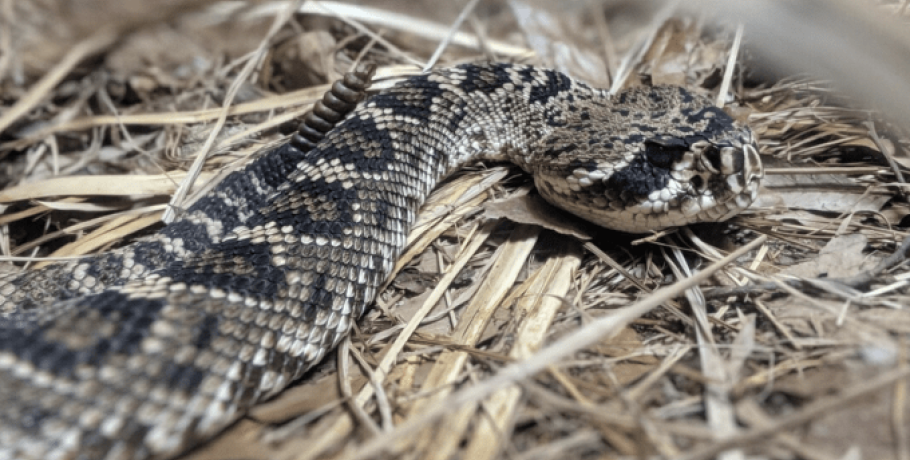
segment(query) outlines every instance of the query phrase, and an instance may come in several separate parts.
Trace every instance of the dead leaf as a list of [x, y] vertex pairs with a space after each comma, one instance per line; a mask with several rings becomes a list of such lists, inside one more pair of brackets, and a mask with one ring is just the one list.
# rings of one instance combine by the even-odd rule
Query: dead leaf
[[820, 252], [816, 259], [795, 265], [784, 269], [783, 273], [806, 278], [812, 278], [822, 276], [839, 278], [853, 276], [864, 270], [871, 269], [878, 261], [874, 258], [862, 253], [868, 245], [868, 238], [861, 234], [850, 234], [833, 238]]
[[[272, 424], [279, 424], [324, 407], [334, 401], [342, 400], [337, 375], [331, 375], [324, 375], [314, 381], [308, 381], [285, 390], [272, 400], [255, 406], [250, 412], [248, 416], [258, 422]], [[357, 392], [366, 384], [367, 380], [362, 374], [358, 366], [352, 366], [350, 378], [353, 391]]]
[[552, 206], [537, 195], [523, 195], [516, 197], [494, 202], [489, 202], [484, 205], [485, 215], [491, 219], [504, 218], [517, 223], [535, 225], [566, 235], [572, 236], [582, 241], [589, 241], [597, 230], [593, 225]]
[[642, 376], [652, 371], [660, 364], [660, 360], [654, 356], [639, 353], [645, 347], [637, 333], [632, 327], [625, 327], [616, 335], [599, 343], [594, 349], [606, 356], [628, 358], [612, 366], [611, 370], [620, 385], [625, 385], [637, 380]]
[[259, 423], [249, 419], [242, 419], [225, 431], [217, 438], [182, 457], [183, 460], [215, 460], [229, 458], [273, 458], [274, 451], [264, 443], [258, 441], [264, 427]]

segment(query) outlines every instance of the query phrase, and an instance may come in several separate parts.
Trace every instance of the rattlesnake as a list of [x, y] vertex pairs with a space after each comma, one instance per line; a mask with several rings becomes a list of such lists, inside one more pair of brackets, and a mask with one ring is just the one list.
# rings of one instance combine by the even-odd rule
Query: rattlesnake
[[704, 98], [675, 87], [634, 88], [612, 96], [554, 71], [512, 64], [481, 64], [438, 70], [408, 79], [368, 99], [307, 153], [289, 144], [268, 152], [229, 177], [159, 233], [113, 252], [0, 278], [0, 459], [133, 459], [170, 457], [225, 427], [256, 402], [272, 396], [299, 377], [338, 343], [372, 300], [405, 245], [407, 233], [425, 197], [442, 178], [465, 163], [478, 160], [512, 161], [531, 174], [541, 195], [554, 204], [608, 228], [637, 233], [694, 222], [723, 220], [752, 204], [763, 174], [753, 135]]

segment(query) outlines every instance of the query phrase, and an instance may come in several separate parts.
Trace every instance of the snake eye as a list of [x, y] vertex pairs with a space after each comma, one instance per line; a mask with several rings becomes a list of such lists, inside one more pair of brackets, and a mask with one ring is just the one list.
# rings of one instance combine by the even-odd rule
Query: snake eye
[[670, 169], [674, 163], [681, 159], [688, 150], [686, 143], [660, 140], [660, 142], [654, 141], [649, 141], [645, 142], [645, 149], [644, 154], [650, 164], [655, 167], [665, 169]]

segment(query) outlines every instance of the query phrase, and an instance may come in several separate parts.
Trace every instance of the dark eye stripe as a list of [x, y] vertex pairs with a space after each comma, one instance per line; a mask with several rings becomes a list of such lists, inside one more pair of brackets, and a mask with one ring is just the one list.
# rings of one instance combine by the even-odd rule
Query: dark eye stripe
[[657, 168], [668, 169], [685, 154], [688, 149], [685, 145], [664, 145], [653, 142], [646, 142], [644, 153], [649, 163]]

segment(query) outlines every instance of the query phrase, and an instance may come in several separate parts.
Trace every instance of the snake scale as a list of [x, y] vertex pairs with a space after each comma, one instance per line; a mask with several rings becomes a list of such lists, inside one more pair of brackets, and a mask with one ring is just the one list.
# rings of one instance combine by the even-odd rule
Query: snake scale
[[638, 233], [700, 221], [721, 221], [748, 207], [755, 198], [763, 172], [752, 133], [702, 97], [676, 87], [636, 88], [612, 95], [553, 71], [518, 64], [461, 65], [412, 77], [367, 99], [306, 153], [288, 144], [270, 151], [228, 177], [161, 232], [109, 253], [0, 277], [0, 459], [128, 459], [169, 458], [220, 431], [255, 403], [280, 392], [332, 349], [371, 303], [405, 245], [407, 234], [426, 196], [441, 179], [467, 162], [482, 160], [511, 161], [532, 175], [538, 191], [547, 201], [604, 227]]

